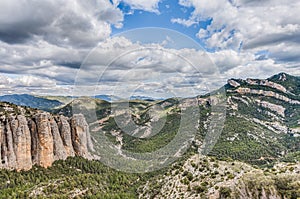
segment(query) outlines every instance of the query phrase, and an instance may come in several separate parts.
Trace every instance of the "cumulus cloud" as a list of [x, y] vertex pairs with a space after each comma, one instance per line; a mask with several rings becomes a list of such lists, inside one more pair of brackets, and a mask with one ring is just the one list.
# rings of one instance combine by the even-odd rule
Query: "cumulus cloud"
[[117, 4], [121, 1], [129, 5], [133, 9], [143, 10], [148, 12], [152, 12], [158, 14], [159, 14], [159, 12], [158, 5], [161, 0], [114, 0], [115, 4]]
[[176, 18], [172, 18], [171, 21], [173, 23], [177, 23], [183, 25], [187, 27], [189, 27], [195, 24], [197, 24], [197, 22], [195, 20], [189, 19]]
[[[275, 70], [281, 71], [284, 67], [273, 60], [269, 58], [262, 60], [258, 60], [256, 56], [249, 52], [243, 52], [239, 53], [233, 50], [222, 50], [215, 52], [206, 52], [189, 48], [172, 49], [166, 47], [160, 43], [148, 43], [142, 44], [138, 42], [133, 42], [124, 37], [113, 37], [102, 41], [97, 48], [90, 52], [84, 50], [80, 51], [69, 51], [62, 48], [47, 43], [41, 46], [47, 45], [49, 51], [45, 51], [38, 47], [26, 49], [21, 45], [17, 45], [10, 49], [8, 45], [4, 54], [6, 65], [3, 61], [3, 67], [0, 68], [0, 72], [17, 75], [18, 79], [13, 80], [2, 77], [0, 80], [11, 88], [13, 84], [15, 90], [22, 90], [26, 87], [37, 92], [39, 86], [42, 92], [51, 92], [59, 87], [65, 92], [72, 92], [76, 95], [95, 95], [100, 93], [124, 95], [139, 91], [134, 95], [146, 95], [162, 97], [179, 96], [192, 96], [196, 94], [212, 91], [223, 85], [227, 79], [238, 75], [247, 77], [246, 73], [252, 74], [255, 67], [255, 73], [260, 72], [265, 75], [268, 74], [274, 74]], [[81, 65], [80, 59], [84, 60]], [[38, 79], [33, 78], [34, 74]], [[88, 57], [84, 58], [88, 53]]]
[[272, 57], [280, 60], [284, 60], [288, 59], [289, 54], [293, 53], [289, 47], [291, 45], [299, 45], [300, 31], [300, 27], [299, 18], [297, 17], [300, 10], [300, 2], [296, 0], [292, 0], [287, 4], [285, 0], [263, 1], [257, 0], [253, 1], [243, 0], [204, 0], [200, 1], [196, 0], [180, 0], [179, 2], [182, 6], [189, 7], [194, 7], [195, 10], [192, 12], [188, 19], [177, 19], [172, 21], [187, 26], [210, 19], [212, 20], [211, 24], [205, 29], [199, 29], [198, 37], [204, 40], [208, 48], [219, 49], [233, 49], [237, 51], [241, 48], [248, 51], [271, 50], [276, 44], [282, 46], [284, 51], [289, 51], [286, 57]]
[[145, 44], [135, 43], [123, 37], [115, 37], [103, 42], [91, 53], [79, 72], [77, 82], [81, 91], [83, 86], [92, 86], [99, 85], [96, 90], [99, 92], [103, 89], [107, 90], [107, 85], [110, 85], [110, 91], [120, 90], [119, 95], [126, 91], [130, 92], [131, 87], [142, 85], [144, 93], [157, 96], [172, 93], [177, 96], [192, 96], [192, 93], [201, 93], [210, 91], [222, 86], [228, 78], [235, 77], [245, 77], [255, 75], [261, 78], [266, 78], [278, 72], [285, 71], [295, 74], [296, 69], [288, 68], [284, 64], [278, 63], [273, 59], [266, 57], [263, 59], [258, 59], [256, 55], [250, 52], [237, 52], [233, 50], [222, 50], [215, 52], [205, 52], [198, 50], [188, 48], [174, 49], [167, 48], [159, 44]]
[[38, 91], [49, 89], [55, 89], [57, 85], [56, 86], [56, 81], [53, 80], [48, 78], [35, 76], [29, 75], [15, 75], [12, 77], [8, 77], [3, 74], [3, 76], [0, 72], [0, 93], [3, 94], [17, 93], [21, 93], [25, 91], [40, 90]]
[[104, 0], [98, 0], [84, 1], [76, 0], [72, 1], [54, 0], [47, 0], [43, 1], [33, 0], [26, 0], [22, 1], [13, 0], [9, 1], [0, 1], [0, 40], [9, 43], [22, 43], [29, 42], [34, 38], [42, 39], [50, 43], [61, 46], [95, 46], [99, 41], [108, 38], [111, 32], [111, 24], [120, 27], [123, 20], [123, 16], [122, 12], [108, 1]]

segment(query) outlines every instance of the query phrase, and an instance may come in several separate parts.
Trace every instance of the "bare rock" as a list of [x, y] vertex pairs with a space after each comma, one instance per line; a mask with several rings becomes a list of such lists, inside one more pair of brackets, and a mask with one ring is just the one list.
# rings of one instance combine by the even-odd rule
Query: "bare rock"
[[53, 139], [51, 131], [51, 126], [49, 120], [49, 114], [47, 113], [40, 113], [35, 116], [36, 124], [37, 124], [38, 140], [38, 165], [39, 165], [46, 168], [52, 165], [53, 161], [54, 161], [53, 146]]
[[15, 155], [16, 157], [16, 169], [19, 170], [27, 170], [31, 169], [32, 165], [31, 156], [31, 137], [29, 129], [27, 123], [27, 119], [22, 115], [18, 115], [17, 118], [12, 120], [11, 123], [11, 127], [13, 139], [13, 143]]
[[3, 165], [2, 160], [3, 160], [2, 157], [3, 145], [4, 141], [3, 137], [4, 139], [4, 129], [2, 124], [0, 122], [0, 168], [4, 167], [3, 166], [2, 163]]
[[4, 157], [5, 161], [4, 163], [7, 168], [12, 168], [10, 169], [16, 168], [17, 164], [16, 160], [16, 156], [14, 150], [14, 146], [12, 133], [9, 121], [7, 120], [6, 124], [6, 128], [5, 131], [6, 131], [5, 135], [5, 139], [6, 143]]
[[35, 121], [30, 118], [28, 120], [28, 125], [31, 135], [31, 150], [32, 164], [37, 164], [38, 162], [38, 138], [37, 127]]
[[235, 90], [237, 92], [241, 94], [253, 94], [260, 95], [268, 97], [272, 97], [282, 101], [286, 102], [290, 104], [300, 104], [300, 101], [291, 99], [285, 96], [279, 94], [272, 91], [259, 90], [255, 89], [245, 88], [239, 87], [239, 88]]
[[53, 137], [53, 150], [54, 160], [61, 160], [59, 159], [65, 160], [67, 158], [67, 154], [64, 147], [63, 142], [60, 135], [58, 126], [56, 122], [52, 116], [50, 119], [51, 132]]
[[240, 84], [234, 80], [232, 79], [228, 80], [227, 82], [230, 86], [235, 87], [235, 88], [240, 86]]
[[81, 114], [75, 114], [71, 119], [71, 123], [72, 141], [74, 149], [76, 155], [81, 156], [86, 158], [90, 158], [90, 155], [88, 149], [88, 143], [91, 142], [87, 140], [91, 138], [88, 138], [89, 127], [83, 115]]
[[89, 131], [89, 127], [83, 115], [75, 115], [70, 119], [63, 116], [59, 116], [53, 117], [50, 113], [42, 112], [36, 112], [32, 117], [26, 117], [24, 112], [18, 112], [20, 115], [12, 114], [9, 116], [2, 115], [0, 118], [0, 168], [8, 169], [25, 170], [31, 169], [34, 164], [47, 168], [56, 160], [64, 160], [68, 157], [78, 155], [89, 159], [93, 156], [90, 155], [89, 150], [93, 150], [93, 147]]
[[246, 82], [251, 85], [260, 85], [276, 89], [285, 93], [287, 92], [286, 88], [283, 86], [274, 82], [267, 80], [256, 80], [248, 78], [247, 80], [246, 78]]
[[66, 153], [67, 156], [75, 156], [75, 153], [73, 148], [72, 141], [71, 128], [67, 117], [61, 115], [58, 119], [58, 125], [60, 133], [63, 143]]
[[265, 108], [267, 108], [275, 112], [280, 115], [280, 116], [285, 117], [285, 108], [283, 106], [274, 104], [269, 102], [260, 100], [256, 100], [256, 101], [258, 104], [259, 105]]

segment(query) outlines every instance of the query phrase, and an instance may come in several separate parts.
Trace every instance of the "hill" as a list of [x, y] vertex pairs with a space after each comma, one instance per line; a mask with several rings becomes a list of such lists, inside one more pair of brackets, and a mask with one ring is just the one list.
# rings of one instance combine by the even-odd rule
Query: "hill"
[[56, 107], [63, 105], [64, 104], [57, 100], [54, 100], [46, 99], [42, 97], [38, 97], [26, 94], [22, 94], [18, 95], [19, 94], [14, 94], [12, 95], [8, 95], [0, 96], [0, 101], [4, 102], [8, 102], [21, 106], [27, 106], [33, 108], [37, 108], [42, 110], [46, 110], [48, 111]]

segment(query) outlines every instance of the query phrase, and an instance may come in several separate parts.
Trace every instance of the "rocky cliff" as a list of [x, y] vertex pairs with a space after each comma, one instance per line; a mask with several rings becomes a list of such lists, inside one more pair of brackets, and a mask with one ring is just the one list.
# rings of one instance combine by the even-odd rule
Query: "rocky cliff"
[[[70, 118], [62, 116], [54, 116], [46, 112], [37, 112], [32, 115], [25, 114], [24, 111], [18, 111], [18, 113], [10, 114], [1, 114], [0, 127], [0, 168], [23, 170], [30, 170], [34, 164], [44, 167], [50, 167], [55, 160], [63, 159], [63, 160], [70, 156], [78, 155], [86, 158], [90, 158], [89, 149], [92, 149], [92, 144], [90, 138], [88, 125], [83, 115], [77, 114]], [[6, 105], [4, 110], [10, 110], [11, 108]]]

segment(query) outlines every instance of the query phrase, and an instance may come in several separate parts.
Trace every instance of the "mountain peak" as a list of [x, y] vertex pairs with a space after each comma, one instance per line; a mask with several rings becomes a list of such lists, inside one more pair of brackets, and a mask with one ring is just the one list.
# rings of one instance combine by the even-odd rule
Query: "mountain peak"
[[270, 81], [274, 82], [278, 84], [280, 84], [285, 87], [288, 91], [297, 95], [300, 95], [300, 77], [290, 75], [286, 73], [282, 72], [269, 78], [267, 79]]
[[275, 75], [274, 75], [271, 77], [267, 79], [272, 80], [283, 81], [281, 82], [285, 81], [290, 78], [294, 76], [292, 76], [284, 72], [280, 72], [282, 73], [279, 73]]

